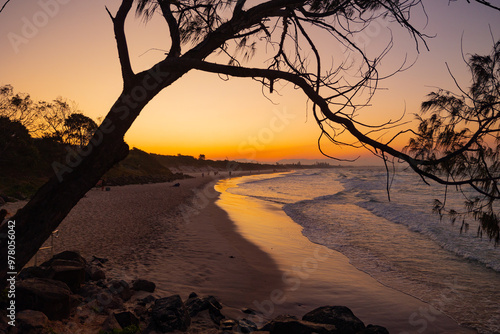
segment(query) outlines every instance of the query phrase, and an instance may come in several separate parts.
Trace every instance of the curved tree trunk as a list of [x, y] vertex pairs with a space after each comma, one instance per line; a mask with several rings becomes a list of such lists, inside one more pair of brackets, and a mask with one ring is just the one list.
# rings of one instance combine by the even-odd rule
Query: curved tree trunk
[[[127, 156], [129, 149], [123, 139], [126, 132], [144, 107], [159, 91], [179, 78], [183, 73], [173, 73], [159, 72], [159, 66], [148, 71], [136, 74], [130, 84], [125, 86], [122, 93], [111, 109], [107, 116], [86, 147], [75, 151], [69, 150], [64, 162], [53, 162], [55, 175], [44, 185], [39, 189], [29, 202], [10, 219], [14, 223], [4, 224], [0, 229], [0, 287], [4, 287], [7, 283], [6, 278], [18, 273], [34, 255], [71, 210], [78, 202], [99, 180], [113, 165], [122, 160]], [[9, 243], [13, 250], [12, 241], [15, 240], [15, 254], [11, 253], [12, 258], [8, 258]], [[16, 239], [9, 239], [9, 230], [13, 230]], [[14, 266], [9, 264], [8, 259], [15, 260]]]

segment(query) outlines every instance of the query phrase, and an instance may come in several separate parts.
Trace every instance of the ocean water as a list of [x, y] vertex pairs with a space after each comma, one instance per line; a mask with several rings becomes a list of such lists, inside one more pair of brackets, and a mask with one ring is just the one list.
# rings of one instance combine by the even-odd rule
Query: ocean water
[[[480, 333], [500, 333], [500, 249], [487, 239], [477, 236], [477, 224], [473, 221], [466, 221], [468, 229], [461, 229], [462, 221], [453, 224], [447, 219], [441, 219], [432, 210], [434, 199], [444, 199], [444, 187], [427, 185], [412, 172], [398, 171], [391, 180], [390, 202], [386, 188], [387, 182], [385, 169], [376, 167], [354, 167], [322, 170], [303, 170], [290, 173], [274, 174], [249, 181], [227, 191], [279, 204], [285, 213], [303, 228], [303, 234], [313, 242], [333, 249], [346, 255], [354, 266], [370, 275], [383, 284], [426, 302], [454, 319], [461, 325], [475, 329]], [[448, 190], [447, 202], [458, 209], [463, 203], [463, 197]], [[432, 321], [433, 316], [430, 312], [427, 320]]]

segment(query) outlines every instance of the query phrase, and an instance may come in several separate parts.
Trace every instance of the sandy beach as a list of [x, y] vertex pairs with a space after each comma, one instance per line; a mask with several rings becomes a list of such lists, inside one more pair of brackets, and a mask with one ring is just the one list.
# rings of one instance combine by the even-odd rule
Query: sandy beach
[[[216, 295], [233, 317], [238, 317], [241, 308], [250, 307], [260, 312], [253, 320], [259, 325], [280, 314], [302, 315], [316, 307], [324, 305], [346, 305], [365, 322], [385, 326], [393, 333], [470, 333], [445, 316], [432, 313], [428, 305], [402, 293], [384, 286], [368, 275], [354, 268], [342, 254], [312, 243], [301, 234], [301, 228], [276, 207], [263, 206], [261, 202], [244, 197], [228, 194], [224, 189], [236, 185], [242, 179], [234, 178], [222, 181], [216, 187], [223, 195], [213, 189], [218, 180], [208, 176], [166, 183], [112, 187], [110, 191], [92, 190], [81, 200], [59, 227], [59, 236], [54, 241], [54, 252], [77, 250], [86, 258], [93, 256], [108, 258], [108, 275], [129, 281], [139, 278], [154, 281], [157, 285], [156, 295], [180, 294], [184, 299], [193, 291], [203, 295]], [[423, 318], [422, 312], [427, 311], [433, 321], [426, 321], [425, 331], [421, 331]], [[43, 250], [39, 256], [38, 263], [50, 257], [50, 250]], [[7, 208], [13, 210], [15, 204]]]
[[[248, 306], [253, 300], [267, 297], [269, 287], [278, 287], [282, 284], [279, 270], [269, 255], [237, 233], [226, 213], [215, 204], [218, 194], [213, 188], [216, 181], [228, 175], [208, 176], [201, 177], [201, 173], [190, 173], [194, 178], [179, 180], [169, 183], [164, 183], [110, 187], [110, 191], [103, 191], [99, 188], [93, 189], [86, 194], [59, 226], [57, 237], [53, 239], [54, 254], [65, 250], [77, 250], [87, 259], [93, 256], [109, 259], [106, 265], [108, 276], [129, 281], [139, 278], [151, 280], [157, 284], [156, 295], [180, 294], [184, 299], [192, 292], [218, 296], [228, 308]], [[38, 265], [51, 257], [51, 249], [40, 250], [37, 259]], [[5, 208], [13, 214], [24, 202], [8, 203]], [[43, 247], [52, 246], [49, 238]], [[33, 258], [29, 264], [34, 265]], [[179, 183], [178, 188], [172, 185]], [[239, 171], [232, 175], [240, 175]]]

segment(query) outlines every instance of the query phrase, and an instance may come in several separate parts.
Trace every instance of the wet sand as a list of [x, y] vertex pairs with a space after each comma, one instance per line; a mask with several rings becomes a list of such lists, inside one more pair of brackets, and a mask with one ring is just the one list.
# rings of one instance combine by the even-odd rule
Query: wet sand
[[[157, 285], [156, 296], [179, 294], [185, 299], [192, 290], [199, 294], [217, 296], [225, 306], [226, 315], [232, 317], [250, 317], [239, 312], [240, 308], [249, 307], [260, 312], [249, 318], [261, 326], [268, 319], [286, 313], [300, 316], [318, 306], [327, 305], [346, 305], [365, 322], [385, 326], [393, 333], [468, 333], [445, 315], [436, 315], [430, 307], [414, 298], [384, 286], [368, 275], [354, 268], [342, 254], [312, 243], [302, 235], [301, 228], [283, 213], [279, 206], [225, 192], [225, 188], [235, 185], [243, 179], [235, 178], [221, 181], [217, 188], [222, 194], [214, 190], [216, 179], [198, 174], [196, 178], [177, 181], [181, 185], [175, 188], [172, 183], [111, 187], [111, 191], [91, 190], [77, 205], [59, 227], [59, 237], [54, 240], [54, 251], [77, 250], [87, 259], [93, 255], [110, 259], [107, 265], [108, 276], [129, 281], [139, 278], [153, 280]], [[39, 263], [50, 256], [50, 250], [40, 252]]]
[[[227, 211], [238, 232], [271, 256], [282, 273], [283, 287], [276, 290], [270, 290], [266, 299], [254, 301], [253, 307], [271, 317], [281, 314], [293, 314], [299, 316], [319, 306], [328, 305], [346, 305], [366, 324], [374, 324], [384, 326], [392, 333], [474, 333], [474, 331], [460, 327], [456, 322], [431, 306], [413, 297], [383, 285], [367, 274], [357, 269], [349, 263], [349, 259], [340, 253], [310, 242], [302, 233], [302, 228], [287, 216], [281, 209], [281, 205], [230, 193], [225, 189], [237, 186], [241, 179], [221, 180], [216, 189], [222, 192], [218, 204]], [[261, 177], [254, 175], [253, 180]]]

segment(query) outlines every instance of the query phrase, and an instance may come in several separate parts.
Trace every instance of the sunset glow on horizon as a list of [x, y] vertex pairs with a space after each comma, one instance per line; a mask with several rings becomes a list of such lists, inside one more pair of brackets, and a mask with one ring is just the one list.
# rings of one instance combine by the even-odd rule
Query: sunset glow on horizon
[[[127, 133], [125, 140], [129, 145], [151, 153], [170, 155], [204, 155], [209, 159], [222, 159], [273, 162], [283, 159], [324, 159], [316, 146], [320, 131], [312, 116], [311, 105], [302, 92], [288, 85], [277, 88], [278, 92], [264, 91], [260, 83], [250, 79], [231, 78], [224, 80], [213, 74], [192, 71], [163, 91], [149, 103]], [[29, 93], [34, 100], [50, 101], [60, 96], [75, 101], [83, 113], [94, 119], [105, 116], [122, 90], [122, 82], [112, 25], [104, 5], [114, 14], [120, 2], [116, 0], [93, 3], [73, 1], [47, 0], [34, 2], [11, 1], [0, 15], [0, 46], [2, 54], [0, 85], [11, 84], [16, 92]], [[465, 54], [488, 54], [493, 44], [490, 27], [494, 38], [500, 38], [500, 21], [495, 13], [477, 4], [424, 0], [428, 17], [417, 11], [416, 26], [431, 37], [428, 41], [430, 52], [421, 45], [417, 54], [415, 43], [407, 33], [393, 28], [395, 48], [381, 63], [381, 76], [392, 73], [402, 65], [406, 56], [408, 65], [417, 60], [411, 68], [379, 83], [379, 88], [369, 106], [359, 111], [361, 121], [372, 124], [381, 124], [399, 119], [404, 114], [403, 121], [412, 121], [426, 95], [437, 88], [457, 90], [445, 64], [446, 61], [458, 81], [466, 87], [471, 82], [462, 59], [461, 48]], [[159, 16], [147, 24], [131, 13], [127, 19], [126, 30], [133, 69], [138, 72], [150, 67], [163, 58], [169, 46], [168, 28]], [[363, 149], [325, 145], [326, 153], [342, 159], [370, 156], [370, 152]], [[367, 31], [364, 44], [367, 50], [383, 47], [388, 41], [384, 33]], [[372, 135], [388, 141], [396, 132], [414, 124]], [[259, 62], [267, 60], [270, 55], [258, 54], [248, 65], [262, 66]], [[332, 48], [332, 55], [340, 52], [337, 45], [324, 45], [325, 49]], [[393, 144], [398, 150], [406, 144], [405, 138]], [[46, 3], [56, 3], [58, 7], [47, 7]]]

